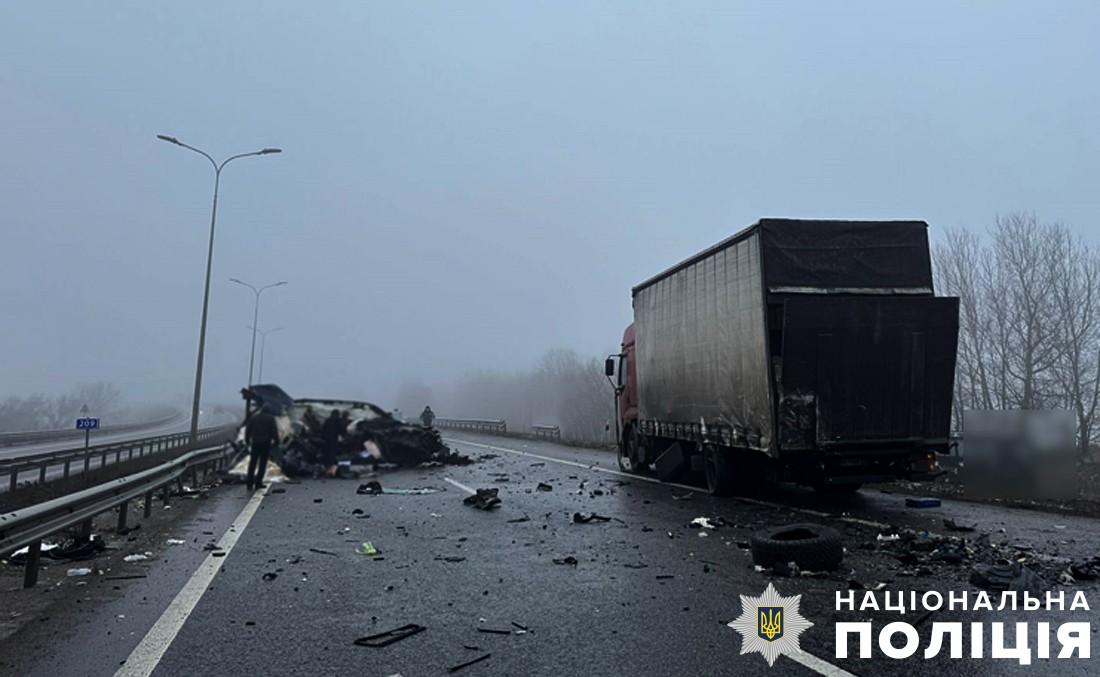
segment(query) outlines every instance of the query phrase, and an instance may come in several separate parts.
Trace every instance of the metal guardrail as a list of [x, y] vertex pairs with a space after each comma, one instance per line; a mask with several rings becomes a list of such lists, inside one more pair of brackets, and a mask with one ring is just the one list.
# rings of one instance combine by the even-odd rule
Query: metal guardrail
[[[46, 481], [48, 471], [51, 467], [64, 466], [62, 478], [69, 478], [74, 463], [86, 473], [93, 468], [93, 460], [97, 461], [95, 468], [103, 468], [113, 456], [113, 463], [163, 452], [185, 448], [189, 445], [189, 433], [183, 432], [106, 444], [41, 453], [0, 460], [0, 476], [9, 475], [9, 490], [16, 491], [20, 474], [36, 471], [39, 484]], [[198, 431], [198, 444], [215, 441], [220, 436], [227, 436], [236, 430], [237, 425], [208, 428]]]
[[212, 465], [219, 470], [234, 451], [228, 444], [212, 448], [192, 451], [186, 455], [153, 468], [11, 513], [0, 515], [0, 556], [5, 556], [25, 546], [29, 549], [25, 560], [24, 587], [33, 587], [37, 581], [42, 539], [58, 532], [80, 525], [82, 534], [86, 537], [91, 535], [92, 520], [95, 516], [117, 507], [119, 511], [118, 530], [125, 529], [129, 501], [145, 495], [144, 516], [150, 517], [154, 491], [162, 488], [164, 505], [168, 505], [170, 484], [180, 479], [189, 469], [193, 474], [197, 468]]
[[532, 432], [535, 437], [541, 437], [553, 439], [560, 439], [561, 435], [560, 426], [540, 425], [532, 425]]
[[445, 418], [437, 418], [433, 421], [436, 427], [443, 428], [503, 434], [507, 433], [507, 424], [505, 420], [470, 419]]
[[[31, 444], [80, 437], [85, 434], [85, 430], [69, 429], [61, 430], [46, 430], [0, 433], [0, 447]], [[177, 411], [171, 415], [152, 421], [118, 425], [106, 426], [97, 430], [97, 434], [117, 434], [165, 426], [183, 419], [184, 415]]]

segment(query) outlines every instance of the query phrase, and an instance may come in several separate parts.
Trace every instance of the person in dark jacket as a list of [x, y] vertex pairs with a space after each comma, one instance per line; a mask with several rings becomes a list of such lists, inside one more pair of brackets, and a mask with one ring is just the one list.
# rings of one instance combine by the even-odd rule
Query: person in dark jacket
[[420, 416], [423, 426], [428, 428], [432, 427], [432, 425], [436, 417], [430, 406], [426, 405], [421, 415]]
[[250, 457], [247, 478], [247, 487], [250, 492], [264, 487], [263, 481], [272, 447], [278, 443], [278, 429], [275, 418], [266, 404], [249, 420], [246, 429], [246, 440], [250, 449]]
[[325, 465], [327, 474], [334, 476], [336, 471], [338, 448], [338, 444], [346, 428], [341, 418], [341, 412], [335, 408], [324, 422], [321, 433], [323, 441], [323, 464]]

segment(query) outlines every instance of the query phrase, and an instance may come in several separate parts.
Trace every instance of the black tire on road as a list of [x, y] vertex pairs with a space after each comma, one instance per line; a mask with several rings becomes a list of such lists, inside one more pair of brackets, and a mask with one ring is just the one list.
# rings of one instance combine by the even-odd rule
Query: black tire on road
[[753, 559], [755, 564], [764, 567], [769, 567], [776, 564], [794, 562], [803, 571], [831, 571], [839, 566], [843, 558], [843, 545], [840, 533], [829, 527], [814, 524], [802, 523], [767, 530], [754, 536], [751, 541]]

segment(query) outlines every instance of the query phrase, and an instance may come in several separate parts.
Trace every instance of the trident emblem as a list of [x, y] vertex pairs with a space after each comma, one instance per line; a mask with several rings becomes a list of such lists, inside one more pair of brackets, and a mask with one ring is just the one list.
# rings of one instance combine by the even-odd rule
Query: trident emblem
[[783, 634], [782, 615], [783, 607], [758, 607], [759, 617], [758, 632], [758, 636], [769, 641], [773, 641], [778, 638], [781, 638]]

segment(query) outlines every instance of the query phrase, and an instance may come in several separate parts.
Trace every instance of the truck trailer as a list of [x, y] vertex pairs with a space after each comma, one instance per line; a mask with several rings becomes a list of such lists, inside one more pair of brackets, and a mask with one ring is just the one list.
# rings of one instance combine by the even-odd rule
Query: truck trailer
[[619, 467], [639, 473], [654, 471], [663, 479], [701, 471], [712, 494], [750, 493], [765, 480], [793, 482], [824, 491], [855, 491], [864, 483], [932, 479], [939, 473], [935, 455], [948, 452], [958, 328], [958, 297], [935, 297], [926, 222], [919, 221], [856, 221], [765, 219], [639, 284], [632, 289], [634, 321], [624, 332], [621, 352], [607, 359], [607, 373], [616, 389]]

